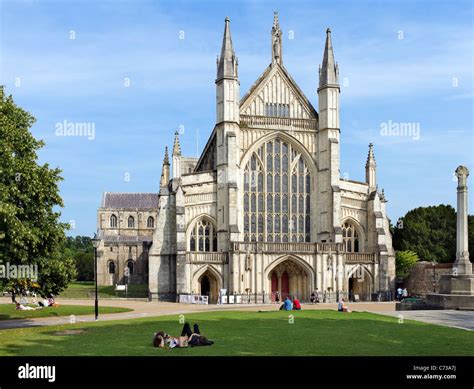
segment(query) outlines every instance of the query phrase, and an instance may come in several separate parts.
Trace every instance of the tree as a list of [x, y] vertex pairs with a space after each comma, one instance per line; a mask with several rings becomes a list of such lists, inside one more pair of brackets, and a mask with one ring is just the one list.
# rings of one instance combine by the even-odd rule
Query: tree
[[94, 255], [92, 242], [90, 237], [84, 236], [77, 236], [75, 237], [68, 237], [65, 243], [64, 251], [66, 255], [73, 259], [77, 273], [77, 281], [90, 281], [94, 279]]
[[438, 205], [440, 206], [420, 207], [410, 211], [400, 219], [395, 227], [393, 237], [393, 245], [396, 250], [403, 251], [410, 250], [416, 252], [421, 260], [427, 261], [448, 262], [454, 262], [456, 253], [456, 213], [453, 207], [449, 205]]
[[[37, 151], [44, 145], [43, 141], [34, 138], [29, 130], [36, 120], [32, 115], [15, 104], [11, 95], [5, 98], [3, 87], [0, 87], [0, 261], [16, 265], [38, 265], [40, 288], [59, 291], [74, 273], [74, 267], [67, 267], [68, 262], [60, 257], [60, 250], [65, 238], [65, 230], [69, 225], [59, 222], [60, 214], [56, 209], [64, 205], [59, 192], [58, 183], [62, 180], [60, 168], [51, 169], [47, 163], [39, 165]], [[56, 283], [57, 287], [45, 285], [52, 282]], [[53, 281], [47, 279], [50, 275]], [[51, 269], [55, 266], [56, 270]]]
[[420, 260], [416, 252], [408, 250], [404, 251], [396, 251], [396, 276], [398, 277], [405, 278], [409, 274], [411, 270], [416, 264]]

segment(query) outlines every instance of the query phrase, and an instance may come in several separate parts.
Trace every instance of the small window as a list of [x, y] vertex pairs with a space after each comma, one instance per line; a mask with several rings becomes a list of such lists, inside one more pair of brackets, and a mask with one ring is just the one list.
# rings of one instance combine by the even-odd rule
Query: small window
[[110, 261], [108, 265], [108, 270], [109, 274], [115, 274], [115, 263], [112, 261]]
[[128, 221], [128, 228], [134, 228], [134, 224], [135, 225], [133, 216], [129, 216]]
[[117, 219], [116, 215], [111, 215], [110, 218], [110, 227], [112, 228], [116, 228], [117, 226]]
[[151, 215], [149, 218], [148, 216], [147, 223], [147, 227], [150, 228], [154, 228], [154, 219]]

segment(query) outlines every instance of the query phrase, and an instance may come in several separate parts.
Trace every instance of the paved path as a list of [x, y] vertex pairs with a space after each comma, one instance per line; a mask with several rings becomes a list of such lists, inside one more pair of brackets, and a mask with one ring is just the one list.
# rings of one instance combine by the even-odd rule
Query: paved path
[[403, 319], [407, 319], [420, 321], [428, 323], [442, 325], [474, 331], [474, 312], [470, 311], [444, 310], [417, 310], [415, 311], [407, 311], [385, 312], [376, 312], [376, 313], [399, 317], [399, 315], [402, 315]]

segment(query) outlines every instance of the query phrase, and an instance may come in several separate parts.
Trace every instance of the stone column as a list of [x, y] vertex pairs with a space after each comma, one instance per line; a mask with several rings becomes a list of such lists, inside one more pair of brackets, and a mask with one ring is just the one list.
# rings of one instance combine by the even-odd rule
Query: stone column
[[458, 180], [457, 195], [457, 218], [456, 241], [456, 259], [454, 265], [454, 275], [468, 275], [472, 274], [472, 265], [469, 259], [468, 242], [468, 213], [467, 206], [468, 208], [467, 193], [467, 178], [469, 175], [469, 170], [464, 166], [460, 166], [456, 169], [455, 173]]

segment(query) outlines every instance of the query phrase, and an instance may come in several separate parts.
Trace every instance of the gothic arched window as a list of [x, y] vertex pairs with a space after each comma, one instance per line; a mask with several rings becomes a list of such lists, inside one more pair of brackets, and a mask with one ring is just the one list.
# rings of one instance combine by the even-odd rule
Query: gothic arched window
[[109, 274], [115, 274], [115, 263], [112, 261], [111, 260], [108, 264], [108, 270]]
[[117, 216], [113, 214], [113, 215], [110, 216], [110, 227], [112, 228], [116, 228], [117, 226]]
[[343, 244], [345, 248], [346, 252], [359, 252], [360, 244], [359, 240], [360, 238], [358, 231], [354, 223], [350, 222], [351, 221], [346, 221], [342, 226], [342, 230]]
[[134, 222], [134, 218], [133, 216], [129, 216], [128, 221], [128, 228], [134, 228], [135, 223]]
[[154, 228], [154, 218], [151, 216], [149, 216], [147, 220], [147, 227], [150, 228]]
[[303, 157], [291, 144], [277, 138], [264, 143], [251, 157], [245, 167], [244, 176], [244, 242], [309, 242], [311, 234], [310, 212], [311, 176], [307, 165]]
[[202, 218], [197, 221], [194, 225], [190, 233], [189, 248], [190, 251], [205, 252], [213, 252], [217, 251], [217, 235], [215, 226], [209, 220]]

